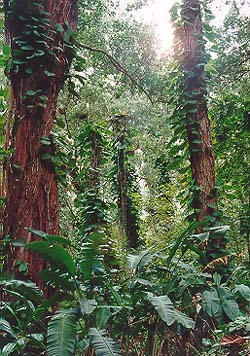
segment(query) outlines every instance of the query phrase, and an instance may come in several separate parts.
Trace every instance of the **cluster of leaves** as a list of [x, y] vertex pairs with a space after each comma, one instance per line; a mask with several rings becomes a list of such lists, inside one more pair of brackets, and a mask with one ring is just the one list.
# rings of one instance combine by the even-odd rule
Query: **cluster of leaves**
[[[47, 332], [45, 326], [46, 310], [49, 305], [54, 305], [55, 296], [43, 301], [41, 293], [33, 283], [14, 280], [2, 280], [4, 317], [0, 324], [4, 346], [1, 354], [8, 355], [14, 352], [23, 352], [28, 355], [38, 348], [41, 355], [46, 351], [48, 355], [73, 355], [93, 347], [97, 355], [130, 355], [137, 349], [155, 355], [152, 350], [159, 350], [161, 343], [166, 343], [173, 350], [172, 337], [180, 337], [185, 332], [198, 334], [205, 325], [213, 321], [219, 327], [231, 320], [237, 326], [242, 317], [246, 318], [250, 296], [250, 289], [243, 277], [241, 285], [235, 283], [241, 275], [222, 282], [223, 277], [216, 272], [212, 274], [200, 271], [199, 265], [183, 262], [183, 254], [187, 252], [187, 238], [195, 227], [194, 223], [178, 237], [175, 244], [162, 250], [153, 247], [136, 254], [128, 254], [127, 259], [127, 279], [119, 278], [117, 269], [110, 270], [110, 266], [104, 262], [105, 245], [101, 241], [101, 234], [92, 234], [92, 243], [88, 242], [84, 243], [78, 260], [74, 261], [69, 253], [69, 248], [73, 252], [73, 247], [67, 239], [58, 236], [54, 236], [35, 230], [30, 231], [43, 239], [30, 243], [25, 247], [39, 253], [49, 262], [49, 269], [41, 272], [41, 277], [48, 289], [55, 288], [57, 302], [61, 300], [59, 311], [50, 317]], [[152, 335], [158, 335], [152, 343], [151, 339]], [[234, 332], [233, 324], [228, 328]], [[135, 340], [136, 335], [140, 335], [139, 340]], [[245, 328], [240, 324], [242, 328], [243, 336]], [[14, 296], [14, 302], [10, 296]]]

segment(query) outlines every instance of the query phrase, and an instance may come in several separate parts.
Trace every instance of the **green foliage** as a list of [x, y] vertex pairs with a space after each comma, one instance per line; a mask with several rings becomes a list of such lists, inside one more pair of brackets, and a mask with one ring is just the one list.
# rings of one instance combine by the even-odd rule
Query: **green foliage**
[[149, 253], [152, 248], [143, 251], [138, 255], [134, 255], [130, 254], [127, 256], [127, 260], [128, 266], [131, 270], [133, 270], [135, 274], [138, 272], [149, 263], [150, 260], [152, 259], [153, 255]]
[[150, 294], [149, 293], [148, 298], [149, 300], [152, 304], [159, 314], [162, 320], [167, 323], [168, 326], [172, 325], [175, 319], [174, 311], [174, 307], [168, 296], [161, 296], [157, 297]]
[[13, 279], [1, 278], [0, 282], [1, 294], [2, 298], [1, 303], [0, 334], [1, 355], [8, 355], [13, 353], [18, 354], [27, 354], [27, 351], [42, 354], [43, 356], [45, 348], [45, 321], [43, 318], [43, 314], [46, 309], [46, 306], [42, 304], [42, 293], [34, 283]]
[[91, 328], [89, 332], [90, 341], [93, 346], [94, 349], [97, 356], [118, 356], [122, 355], [121, 351], [119, 349], [118, 345], [111, 339], [104, 336], [103, 331], [102, 333], [99, 329]]
[[216, 284], [210, 291], [205, 291], [203, 294], [203, 309], [207, 312], [210, 317], [214, 317], [221, 322], [223, 319], [227, 318], [233, 321], [237, 318], [240, 314], [239, 306], [237, 302], [237, 291], [241, 291], [247, 299], [248, 293], [248, 287], [244, 285], [236, 287], [233, 291], [225, 283], [221, 284], [220, 282], [220, 278], [218, 279], [219, 276], [216, 272], [213, 276]]
[[[134, 2], [128, 10], [130, 19], [126, 19], [111, 1], [100, 0], [80, 2], [79, 32], [76, 41], [107, 51], [149, 91], [155, 102], [153, 107], [141, 93], [98, 52], [74, 47], [75, 55], [72, 69], [58, 105], [57, 122], [52, 135], [48, 134], [41, 139], [41, 147], [56, 145], [56, 155], [45, 153], [42, 157], [45, 164], [55, 163], [59, 183], [62, 232], [67, 238], [51, 235], [35, 229], [27, 230], [41, 240], [25, 245], [28, 250], [37, 253], [47, 261], [46, 268], [40, 274], [46, 293], [52, 289], [56, 296], [46, 299], [32, 282], [10, 277], [1, 280], [0, 285], [3, 296], [3, 315], [0, 320], [1, 355], [84, 355], [94, 348], [96, 355], [125, 355], [163, 353], [166, 347], [170, 355], [179, 353], [180, 342], [186, 338], [201, 355], [227, 355], [231, 351], [221, 345], [222, 335], [249, 337], [249, 302], [250, 298], [249, 267], [245, 253], [247, 246], [250, 257], [249, 226], [249, 158], [246, 153], [249, 147], [249, 80], [248, 47], [249, 22], [240, 12], [235, 3], [222, 29], [216, 30], [207, 24], [212, 15], [202, 1], [202, 10], [205, 21], [203, 33], [208, 51], [214, 55], [209, 59], [202, 51], [197, 68], [202, 71], [206, 63], [203, 80], [207, 80], [209, 113], [217, 160], [217, 186], [220, 197], [220, 212], [211, 216], [208, 225], [213, 225], [220, 216], [222, 222], [221, 226], [210, 227], [198, 234], [199, 222], [188, 225], [184, 218], [190, 214], [194, 195], [202, 189], [193, 183], [188, 167], [188, 154], [186, 138], [186, 115], [191, 118], [195, 117], [197, 100], [202, 93], [183, 87], [183, 75], [196, 76], [193, 72], [183, 74], [183, 63], [173, 63], [173, 56], [160, 58], [156, 50], [157, 41], [152, 29], [132, 19], [132, 7], [141, 6], [141, 1]], [[20, 33], [15, 37], [10, 67], [10, 48], [4, 44], [0, 57], [0, 70], [17, 75], [23, 69], [28, 77], [33, 77], [39, 66], [46, 81], [54, 79], [56, 62], [63, 45], [69, 50], [72, 32], [68, 25], [56, 23], [50, 34], [49, 30], [50, 14], [45, 13], [39, 2], [30, 5], [13, 1], [9, 18]], [[119, 216], [117, 180], [119, 171], [118, 157], [122, 150], [125, 154], [125, 183], [123, 192], [127, 193], [127, 208], [136, 219], [136, 227], [140, 243], [145, 242], [139, 249], [126, 251], [118, 224]], [[9, 95], [7, 84], [3, 81], [0, 90], [0, 164], [5, 165], [12, 150], [4, 147], [5, 125]], [[181, 5], [171, 9], [177, 31], [189, 23], [184, 16], [184, 7]], [[41, 89], [26, 91], [24, 100], [38, 99], [45, 107], [49, 97]], [[193, 150], [198, 150], [201, 141], [196, 129], [196, 123], [192, 121], [193, 139]], [[17, 260], [16, 265], [25, 280], [29, 274], [28, 264]], [[200, 335], [208, 327], [209, 331], [202, 343], [193, 341], [188, 335]], [[64, 40], [57, 48], [49, 45], [51, 33]], [[216, 243], [224, 236], [229, 246], [223, 247]], [[17, 241], [10, 246], [23, 249], [24, 241]], [[11, 240], [7, 236], [2, 245], [7, 245]], [[55, 304], [59, 310], [51, 316]], [[180, 56], [182, 48], [175, 44]], [[207, 260], [207, 250], [213, 259]], [[214, 248], [207, 247], [212, 240]], [[1, 197], [1, 209], [5, 198]], [[46, 324], [49, 315], [48, 332]]]
[[66, 311], [61, 311], [54, 315], [50, 320], [48, 326], [47, 348], [47, 352], [48, 356], [69, 356], [74, 355], [75, 346], [76, 338], [76, 324], [77, 316], [75, 310], [68, 310]]
[[74, 275], [76, 271], [76, 267], [72, 258], [69, 253], [68, 253], [60, 246], [55, 245], [53, 246], [52, 247], [51, 242], [41, 241], [35, 241], [37, 242], [32, 242], [25, 246], [29, 249], [33, 251], [41, 253], [41, 254], [46, 256], [49, 260], [51, 260], [59, 266], [57, 267], [65, 267], [67, 272], [68, 272], [72, 275]]

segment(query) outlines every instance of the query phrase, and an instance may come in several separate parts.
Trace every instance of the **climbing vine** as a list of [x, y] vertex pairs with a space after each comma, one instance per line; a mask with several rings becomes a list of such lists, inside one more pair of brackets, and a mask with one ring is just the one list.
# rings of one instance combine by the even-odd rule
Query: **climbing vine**
[[[182, 168], [181, 182], [185, 192], [185, 199], [188, 199], [190, 206], [193, 211], [189, 218], [198, 220], [204, 225], [197, 229], [202, 232], [205, 226], [206, 228], [216, 225], [219, 218], [219, 214], [217, 206], [217, 195], [215, 181], [215, 160], [211, 135], [206, 96], [207, 95], [206, 82], [207, 78], [205, 68], [209, 58], [206, 53], [205, 47], [206, 43], [206, 38], [204, 35], [204, 26], [202, 20], [202, 10], [205, 14], [204, 19], [206, 32], [211, 30], [205, 20], [211, 17], [211, 13], [204, 5], [202, 8], [200, 2], [193, 0], [186, 0], [172, 9], [172, 20], [175, 26], [176, 48], [176, 76], [171, 89], [178, 93], [178, 98], [173, 100], [174, 108], [172, 118], [175, 129], [172, 142], [177, 141], [173, 149], [174, 153], [178, 152], [177, 156], [180, 163], [189, 161], [190, 171], [185, 163]], [[207, 258], [207, 262], [215, 257], [215, 249], [219, 256], [226, 253], [224, 248], [226, 240], [221, 239], [209, 240], [210, 247], [207, 246], [207, 242], [199, 242], [201, 249], [206, 249]]]
[[40, 0], [36, 2], [12, 0], [6, 5], [6, 14], [9, 31], [8, 35], [11, 39], [12, 53], [11, 64], [9, 75], [14, 79], [20, 73], [33, 81], [37, 83], [36, 88], [27, 90], [22, 99], [29, 109], [33, 109], [35, 104], [41, 108], [46, 108], [48, 99], [46, 87], [48, 78], [53, 77], [59, 78], [61, 71], [56, 70], [64, 52], [65, 56], [65, 67], [68, 68], [72, 58], [71, 50], [72, 46], [70, 39], [73, 32], [66, 19], [64, 23], [53, 23], [53, 17], [51, 13], [45, 10], [46, 5], [44, 0]]

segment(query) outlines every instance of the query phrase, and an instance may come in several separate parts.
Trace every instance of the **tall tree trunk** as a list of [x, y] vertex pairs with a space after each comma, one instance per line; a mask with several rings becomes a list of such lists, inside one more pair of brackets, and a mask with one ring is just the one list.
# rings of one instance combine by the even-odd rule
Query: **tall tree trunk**
[[120, 212], [120, 223], [121, 227], [124, 231], [124, 235], [126, 235], [127, 217], [126, 211], [127, 209], [127, 175], [125, 163], [125, 136], [123, 132], [122, 134], [118, 136], [119, 149], [118, 150], [118, 172], [117, 176], [118, 188], [118, 205]]
[[114, 122], [117, 135], [118, 152], [117, 153], [117, 166], [118, 200], [118, 206], [120, 214], [120, 225], [123, 233], [126, 237], [128, 241], [128, 245], [130, 248], [134, 248], [138, 247], [139, 243], [139, 237], [137, 225], [137, 218], [133, 211], [133, 202], [130, 196], [128, 191], [129, 187], [130, 174], [127, 168], [126, 155], [126, 141], [128, 133], [125, 126], [127, 117], [121, 116], [117, 116]]
[[[68, 45], [70, 31], [75, 31], [77, 23], [77, 0], [48, 0], [33, 2], [29, 0], [17, 0], [14, 2], [6, 1], [6, 26], [12, 50], [12, 67], [10, 72], [12, 100], [14, 104], [14, 121], [11, 136], [10, 148], [14, 150], [7, 167], [7, 197], [4, 226], [4, 235], [10, 235], [13, 240], [23, 240], [27, 243], [37, 238], [25, 229], [28, 228], [38, 229], [54, 235], [59, 233], [58, 212], [59, 214], [58, 200], [57, 179], [54, 166], [49, 157], [54, 154], [53, 138], [51, 132], [55, 118], [58, 95], [63, 83], [71, 61], [71, 51]], [[35, 254], [23, 248], [11, 246], [7, 261], [7, 268], [15, 271], [15, 264], [18, 259], [29, 264], [29, 277], [40, 286], [39, 274], [45, 263]]]
[[206, 88], [204, 78], [205, 52], [200, 9], [199, 0], [184, 0], [184, 9], [183, 13], [184, 25], [184, 44], [184, 94], [186, 117], [186, 128], [189, 146], [191, 168], [192, 172], [192, 176], [195, 185], [194, 190], [194, 194], [193, 207], [195, 210], [197, 220], [202, 222], [207, 217], [212, 215], [217, 208], [217, 197], [215, 189], [215, 159], [210, 130], [210, 124], [208, 116], [206, 100], [205, 101]]
[[100, 134], [95, 131], [91, 131], [91, 151], [92, 153], [90, 165], [90, 170], [89, 175], [87, 180], [88, 182], [88, 187], [97, 193], [100, 187], [99, 188], [100, 182], [100, 174], [101, 154], [100, 141], [101, 139]]

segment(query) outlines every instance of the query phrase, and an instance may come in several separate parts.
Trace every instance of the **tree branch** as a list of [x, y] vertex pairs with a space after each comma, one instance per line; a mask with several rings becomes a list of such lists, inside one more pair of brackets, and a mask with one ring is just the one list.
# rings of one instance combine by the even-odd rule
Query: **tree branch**
[[79, 48], [80, 48], [94, 52], [100, 53], [107, 57], [114, 67], [119, 71], [129, 78], [131, 82], [147, 96], [151, 103], [152, 104], [153, 104], [153, 100], [149, 93], [144, 89], [132, 75], [128, 73], [128, 72], [114, 57], [104, 50], [100, 48], [91, 47], [91, 46], [85, 44], [81, 44], [75, 41], [74, 40], [74, 45], [75, 45]]

